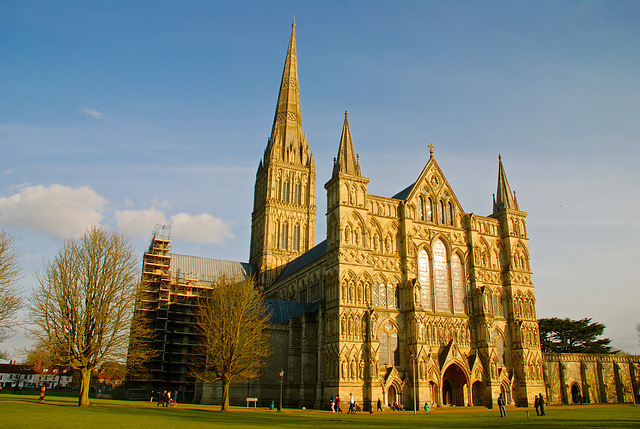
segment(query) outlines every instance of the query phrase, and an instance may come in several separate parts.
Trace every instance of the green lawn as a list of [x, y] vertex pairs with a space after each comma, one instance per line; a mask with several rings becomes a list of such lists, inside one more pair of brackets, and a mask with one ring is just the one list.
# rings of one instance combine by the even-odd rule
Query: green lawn
[[395, 428], [418, 427], [441, 428], [502, 428], [528, 426], [538, 428], [561, 428], [576, 426], [582, 428], [640, 428], [640, 408], [629, 405], [598, 405], [547, 407], [547, 416], [538, 418], [533, 410], [529, 409], [530, 418], [526, 417], [524, 408], [507, 407], [508, 418], [500, 418], [498, 410], [489, 410], [482, 408], [434, 408], [431, 415], [389, 411], [372, 415], [367, 413], [334, 415], [326, 411], [307, 411], [286, 409], [281, 413], [260, 408], [256, 409], [235, 408], [229, 413], [219, 413], [219, 407], [184, 404], [170, 408], [164, 408], [145, 402], [93, 399], [91, 407], [82, 409], [76, 407], [76, 398], [48, 396], [45, 404], [39, 404], [35, 394], [16, 395], [5, 393], [0, 395], [0, 428], [83, 428], [181, 428], [223, 427], [244, 428], [311, 428], [340, 427]]

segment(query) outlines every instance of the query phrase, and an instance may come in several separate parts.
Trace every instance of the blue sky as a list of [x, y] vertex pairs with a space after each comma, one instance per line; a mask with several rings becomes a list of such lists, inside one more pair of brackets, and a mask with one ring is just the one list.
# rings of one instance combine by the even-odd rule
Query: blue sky
[[[640, 291], [635, 265], [640, 257], [640, 172], [640, 3], [636, 1], [501, 1], [393, 2], [359, 1], [287, 2], [129, 1], [89, 2], [20, 1], [0, 3], [0, 225], [16, 238], [26, 275], [23, 285], [27, 293], [42, 262], [53, 257], [64, 239], [97, 222], [130, 235], [141, 255], [157, 222], [172, 223], [175, 253], [247, 261], [255, 173], [270, 131], [292, 20], [295, 15], [303, 125], [317, 164], [318, 242], [324, 238], [325, 189], [338, 144], [345, 110], [349, 110], [352, 135], [371, 194], [391, 196], [414, 181], [429, 158], [427, 144], [434, 143], [436, 158], [466, 211], [486, 215], [491, 211], [491, 196], [496, 187], [498, 153], [502, 155], [509, 180], [522, 209], [529, 213], [528, 226], [539, 317], [590, 317], [605, 324], [616, 348], [640, 354], [636, 329]], [[21, 333], [0, 346], [9, 350], [25, 343]]]

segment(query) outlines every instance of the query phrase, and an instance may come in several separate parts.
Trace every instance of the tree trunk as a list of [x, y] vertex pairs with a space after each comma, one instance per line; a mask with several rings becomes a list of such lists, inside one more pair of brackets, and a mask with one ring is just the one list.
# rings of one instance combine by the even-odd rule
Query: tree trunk
[[91, 370], [86, 368], [80, 369], [82, 378], [81, 382], [79, 399], [78, 406], [82, 407], [86, 407], [90, 405], [89, 400], [89, 395], [91, 375]]
[[229, 411], [229, 390], [230, 384], [229, 380], [222, 380], [223, 393], [222, 398], [222, 406], [221, 411]]

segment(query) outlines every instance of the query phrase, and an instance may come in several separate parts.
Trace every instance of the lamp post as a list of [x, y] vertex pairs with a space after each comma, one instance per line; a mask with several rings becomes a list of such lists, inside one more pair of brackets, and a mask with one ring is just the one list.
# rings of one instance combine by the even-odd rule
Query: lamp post
[[414, 408], [414, 414], [418, 413], [417, 412], [417, 407], [416, 386], [416, 376], [415, 378], [416, 373], [415, 366], [416, 359], [416, 355], [415, 354], [411, 354], [412, 362], [413, 382], [413, 393], [414, 405], [413, 410]]
[[279, 372], [280, 382], [280, 394], [279, 407], [278, 411], [281, 412], [282, 412], [282, 389], [284, 372], [282, 368], [281, 369]]

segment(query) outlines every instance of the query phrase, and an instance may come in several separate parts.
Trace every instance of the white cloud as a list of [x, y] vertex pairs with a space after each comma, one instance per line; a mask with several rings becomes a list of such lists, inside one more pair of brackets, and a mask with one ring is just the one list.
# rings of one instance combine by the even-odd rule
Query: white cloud
[[179, 213], [171, 217], [172, 233], [172, 237], [198, 243], [221, 243], [228, 239], [233, 239], [233, 234], [231, 230], [232, 223], [224, 221], [220, 219], [207, 214], [202, 214], [194, 216], [184, 213]]
[[89, 108], [85, 106], [83, 106], [82, 108], [81, 106], [81, 111], [85, 114], [89, 116], [91, 116], [97, 119], [99, 119], [103, 117], [103, 113], [95, 109]]
[[221, 243], [234, 237], [231, 229], [232, 223], [224, 221], [208, 214], [191, 215], [187, 213], [180, 213], [173, 216], [168, 220], [163, 212], [155, 207], [144, 210], [124, 210], [115, 212], [117, 228], [120, 232], [133, 236], [142, 236], [150, 233], [156, 225], [170, 225], [172, 238], [203, 244], [214, 243]]
[[39, 231], [48, 233], [56, 237], [65, 238], [78, 235], [84, 232], [88, 226], [98, 224], [103, 218], [102, 211], [106, 203], [106, 199], [87, 186], [76, 188], [55, 184], [48, 187], [41, 185], [26, 187], [22, 188], [20, 192], [6, 198], [0, 198], [0, 220], [7, 224], [35, 229]]
[[154, 208], [151, 208], [146, 210], [130, 210], [116, 211], [115, 213], [117, 229], [121, 232], [128, 235], [135, 236], [147, 235], [154, 230], [155, 225], [164, 225], [168, 223], [163, 212]]

